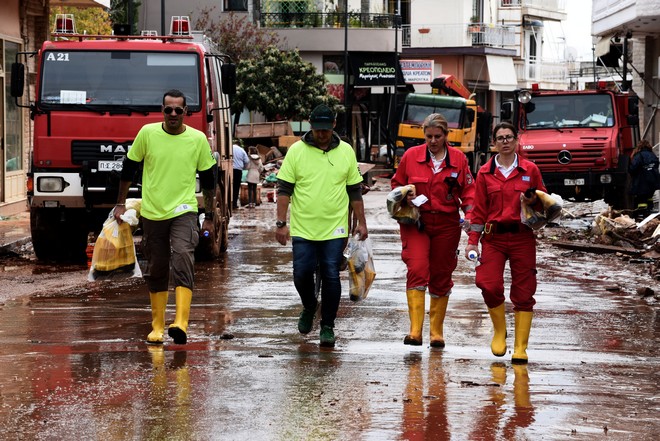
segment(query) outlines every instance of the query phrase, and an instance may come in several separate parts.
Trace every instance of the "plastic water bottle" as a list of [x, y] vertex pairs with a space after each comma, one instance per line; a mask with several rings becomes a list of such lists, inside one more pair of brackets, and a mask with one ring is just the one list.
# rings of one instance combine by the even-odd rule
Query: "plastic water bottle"
[[[198, 220], [200, 228], [201, 228], [205, 219], [205, 215], [203, 212], [201, 215], [200, 213]], [[210, 232], [206, 230], [201, 233], [203, 237], [207, 238], [210, 236]]]
[[474, 250], [472, 250], [468, 252], [468, 259], [473, 262], [474, 262], [476, 268], [480, 263], [480, 260], [478, 254], [478, 252]]

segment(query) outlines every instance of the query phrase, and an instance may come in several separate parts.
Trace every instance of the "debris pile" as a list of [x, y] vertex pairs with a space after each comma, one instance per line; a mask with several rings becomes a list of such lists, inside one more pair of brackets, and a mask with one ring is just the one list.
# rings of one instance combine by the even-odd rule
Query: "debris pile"
[[640, 222], [637, 222], [627, 215], [609, 208], [594, 218], [592, 231], [594, 243], [618, 246], [625, 248], [639, 249], [644, 251], [644, 257], [655, 258], [660, 258], [660, 213], [655, 213], [649, 216]]
[[593, 243], [616, 246], [626, 249], [633, 249], [640, 250], [639, 259], [649, 262], [649, 273], [653, 280], [660, 280], [660, 213], [651, 214], [640, 222], [636, 222], [627, 215], [616, 211], [609, 208], [595, 218], [592, 232]]

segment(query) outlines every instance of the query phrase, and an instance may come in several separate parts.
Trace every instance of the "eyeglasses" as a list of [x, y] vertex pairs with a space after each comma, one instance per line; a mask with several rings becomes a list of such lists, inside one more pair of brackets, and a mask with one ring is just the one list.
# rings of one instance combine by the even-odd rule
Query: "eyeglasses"
[[173, 110], [177, 115], [182, 115], [184, 112], [184, 108], [180, 107], [174, 107], [168, 106], [163, 108], [163, 113], [167, 114], [171, 114]]
[[501, 143], [504, 142], [510, 142], [516, 138], [512, 135], [508, 135], [506, 136], [497, 136], [495, 139], [496, 141]]

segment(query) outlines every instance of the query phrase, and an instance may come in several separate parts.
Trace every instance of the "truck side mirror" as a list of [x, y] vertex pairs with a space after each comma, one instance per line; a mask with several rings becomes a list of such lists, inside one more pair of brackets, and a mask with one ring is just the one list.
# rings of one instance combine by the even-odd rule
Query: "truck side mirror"
[[464, 128], [471, 128], [472, 125], [474, 121], [475, 115], [475, 110], [471, 108], [467, 108], [466, 111], [466, 120], [464, 124]]
[[237, 84], [236, 79], [236, 65], [232, 64], [222, 64], [221, 69], [222, 92], [228, 95], [232, 95], [236, 93]]
[[19, 98], [23, 96], [24, 88], [25, 68], [23, 64], [14, 62], [11, 66], [11, 81], [10, 92], [11, 96], [15, 98]]
[[502, 121], [511, 120], [513, 113], [513, 105], [514, 105], [513, 101], [506, 101], [508, 102], [504, 102], [501, 104], [500, 113], [500, 120]]
[[637, 96], [630, 96], [628, 99], [628, 114], [631, 115], [638, 115], [639, 113], [639, 100]]

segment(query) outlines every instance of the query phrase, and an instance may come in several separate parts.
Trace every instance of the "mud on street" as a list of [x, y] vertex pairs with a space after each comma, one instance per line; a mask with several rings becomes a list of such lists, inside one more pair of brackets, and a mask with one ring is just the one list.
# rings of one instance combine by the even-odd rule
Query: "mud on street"
[[[539, 285], [526, 366], [512, 366], [509, 353], [500, 359], [490, 353], [491, 321], [474, 282], [474, 267], [461, 256], [454, 278], [455, 284], [445, 322], [445, 349], [428, 347], [428, 315], [425, 321], [423, 347], [403, 346], [402, 341], [408, 326], [404, 266], [401, 261], [398, 228], [385, 211], [386, 186], [365, 195], [367, 220], [372, 240], [377, 277], [367, 299], [357, 303], [349, 301], [347, 273], [342, 275], [344, 293], [336, 325], [337, 345], [334, 349], [319, 349], [318, 322], [307, 337], [296, 332], [300, 303], [292, 283], [290, 245], [284, 248], [274, 241], [275, 204], [265, 202], [253, 210], [239, 209], [230, 222], [230, 249], [219, 262], [198, 262], [188, 344], [180, 347], [167, 340], [162, 349], [143, 344], [151, 325], [147, 291], [141, 280], [88, 284], [84, 266], [47, 266], [33, 261], [28, 243], [14, 255], [0, 257], [0, 388], [0, 431], [16, 439], [325, 440], [523, 440], [652, 440], [658, 432], [658, 282], [649, 276], [649, 263], [612, 254], [596, 254], [557, 248], [551, 241], [588, 226], [573, 221], [542, 231], [538, 254]], [[509, 351], [512, 345], [513, 313], [508, 309]], [[639, 296], [639, 288], [654, 289], [655, 295]], [[168, 324], [174, 316], [173, 298], [170, 294]]]

